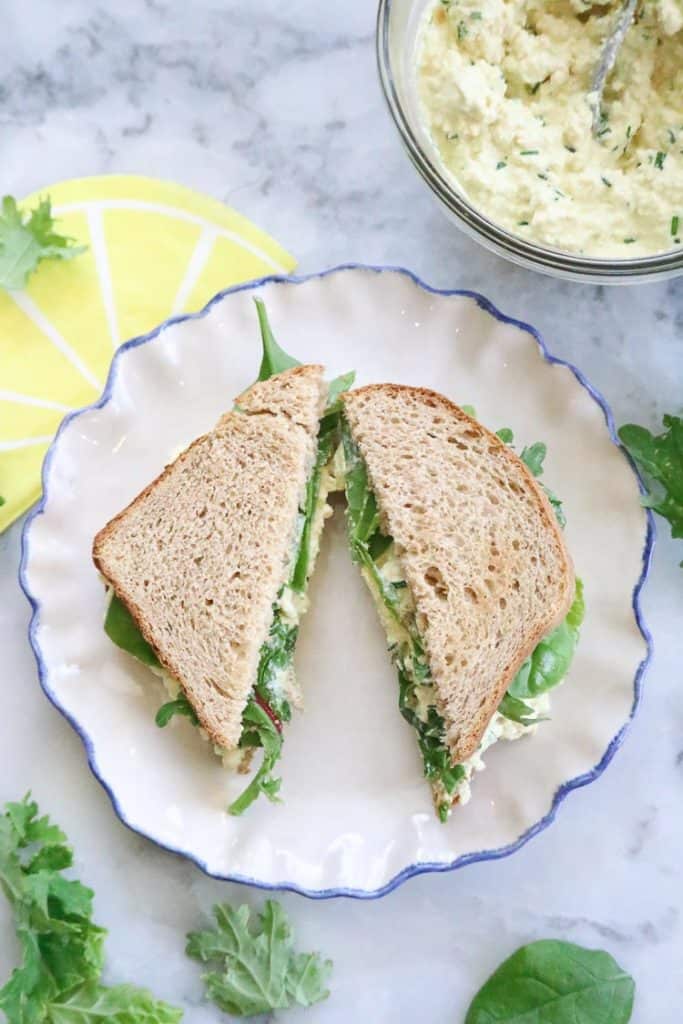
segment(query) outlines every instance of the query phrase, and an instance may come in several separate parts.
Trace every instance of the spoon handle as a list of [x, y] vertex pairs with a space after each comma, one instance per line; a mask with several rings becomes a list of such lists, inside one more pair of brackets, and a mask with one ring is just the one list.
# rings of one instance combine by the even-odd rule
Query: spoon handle
[[595, 71], [588, 100], [593, 115], [592, 128], [593, 133], [596, 137], [601, 127], [603, 93], [609, 74], [613, 68], [622, 45], [634, 18], [638, 0], [625, 0], [622, 9], [610, 34], [605, 41], [599, 61]]

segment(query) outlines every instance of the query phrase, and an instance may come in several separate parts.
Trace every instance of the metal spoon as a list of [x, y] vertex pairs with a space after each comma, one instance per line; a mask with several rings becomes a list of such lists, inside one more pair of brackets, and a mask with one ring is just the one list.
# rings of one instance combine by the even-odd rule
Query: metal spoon
[[633, 21], [638, 0], [625, 0], [621, 11], [610, 34], [605, 43], [597, 66], [594, 75], [588, 100], [593, 115], [592, 128], [593, 135], [597, 137], [603, 126], [602, 111], [602, 104], [603, 94], [609, 75], [613, 68], [620, 50]]

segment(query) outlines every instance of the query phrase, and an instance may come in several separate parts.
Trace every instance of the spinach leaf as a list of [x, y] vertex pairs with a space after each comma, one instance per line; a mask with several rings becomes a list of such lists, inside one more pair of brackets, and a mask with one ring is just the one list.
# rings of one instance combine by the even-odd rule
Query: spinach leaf
[[536, 717], [532, 708], [521, 700], [514, 696], [508, 691], [504, 696], [498, 708], [498, 712], [504, 717], [521, 725], [526, 727], [537, 724], [547, 719]]
[[340, 396], [350, 388], [354, 382], [355, 378], [355, 371], [351, 371], [332, 380], [328, 387], [327, 407], [325, 411], [326, 416], [333, 414], [339, 413], [342, 407]]
[[300, 511], [303, 518], [298, 550], [290, 580], [290, 587], [301, 594], [305, 591], [308, 580], [311, 557], [311, 546], [313, 522], [319, 497], [321, 476], [325, 467], [332, 457], [335, 437], [334, 425], [329, 425], [319, 437], [316, 459], [307, 483], [304, 508]]
[[287, 354], [278, 344], [271, 329], [266, 310], [265, 305], [260, 298], [254, 299], [257, 310], [263, 349], [262, 360], [257, 381], [262, 382], [284, 371], [301, 365], [297, 360]]
[[582, 581], [577, 578], [575, 598], [565, 620], [552, 632], [540, 642], [530, 657], [524, 664], [508, 689], [508, 694], [520, 700], [534, 698], [558, 685], [566, 675], [574, 655], [579, 638], [579, 630], [584, 618], [585, 610]]
[[554, 940], [541, 940], [522, 947], [504, 962], [489, 979], [474, 998], [465, 1020], [466, 1024], [520, 1024], [525, 1021], [541, 1024], [628, 1024], [632, 1015], [635, 987], [633, 981], [607, 952], [586, 949], [570, 943]]
[[683, 538], [683, 418], [665, 414], [663, 420], [664, 432], [655, 436], [643, 427], [631, 424], [622, 426], [618, 433], [622, 444], [648, 479], [650, 491], [642, 503], [669, 521], [673, 539]]
[[242, 716], [243, 731], [239, 747], [263, 747], [264, 753], [262, 762], [257, 772], [243, 793], [228, 808], [230, 815], [240, 816], [258, 797], [262, 793], [273, 802], [278, 802], [278, 794], [282, 779], [272, 777], [271, 773], [282, 752], [282, 735], [266, 711], [251, 697]]
[[188, 718], [193, 725], [199, 725], [199, 721], [195, 711], [185, 696], [182, 695], [174, 700], [166, 703], [159, 708], [155, 718], [156, 725], [161, 728], [166, 727], [174, 716], [183, 716]]
[[147, 643], [127, 608], [117, 596], [113, 595], [108, 608], [104, 625], [105, 631], [113, 643], [129, 653], [148, 666], [161, 667], [153, 648]]

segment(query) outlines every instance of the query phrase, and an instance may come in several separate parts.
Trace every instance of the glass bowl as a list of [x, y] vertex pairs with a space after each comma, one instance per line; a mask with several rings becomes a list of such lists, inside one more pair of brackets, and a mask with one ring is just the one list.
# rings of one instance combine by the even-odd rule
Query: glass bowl
[[466, 233], [488, 249], [519, 265], [554, 276], [594, 283], [616, 283], [629, 284], [668, 278], [683, 274], [683, 250], [679, 249], [650, 256], [630, 259], [591, 258], [534, 244], [503, 229], [471, 204], [444, 168], [437, 150], [419, 116], [419, 107], [414, 70], [414, 59], [417, 34], [424, 12], [431, 0], [380, 0], [377, 25], [377, 58], [381, 83], [388, 106], [402, 141], [415, 167], [437, 198], [445, 213]]

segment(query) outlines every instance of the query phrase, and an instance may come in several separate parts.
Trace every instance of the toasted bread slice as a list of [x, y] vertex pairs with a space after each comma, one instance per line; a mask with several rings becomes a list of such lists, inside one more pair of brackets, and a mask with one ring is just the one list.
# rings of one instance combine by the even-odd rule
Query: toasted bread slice
[[242, 730], [241, 715], [255, 680], [261, 648], [271, 625], [273, 604], [288, 573], [297, 534], [298, 514], [315, 456], [317, 427], [326, 396], [320, 365], [291, 369], [248, 390], [240, 399], [242, 411], [227, 412], [213, 431], [199, 438], [170, 465], [136, 499], [97, 534], [93, 547], [94, 563], [129, 610], [163, 666], [180, 685], [213, 742], [229, 750], [238, 744]]
[[349, 430], [364, 459], [377, 502], [383, 532], [392, 537], [415, 605], [417, 626], [423, 638], [437, 695], [437, 708], [446, 723], [446, 742], [455, 764], [474, 754], [487, 726], [519, 668], [537, 645], [565, 616], [575, 593], [574, 571], [554, 514], [542, 489], [511, 448], [443, 396], [425, 389], [386, 384], [365, 387], [342, 396]]

